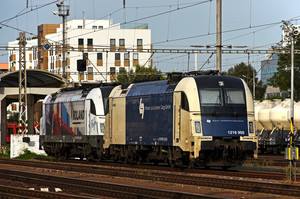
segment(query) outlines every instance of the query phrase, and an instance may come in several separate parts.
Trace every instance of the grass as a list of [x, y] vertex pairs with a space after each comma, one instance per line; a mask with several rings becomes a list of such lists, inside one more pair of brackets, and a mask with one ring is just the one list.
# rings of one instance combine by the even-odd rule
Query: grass
[[0, 158], [10, 158], [10, 147], [4, 147], [6, 148], [1, 148], [0, 151]]
[[42, 158], [43, 159], [52, 159], [54, 158], [49, 156], [43, 155], [39, 155], [35, 153], [31, 152], [27, 149], [25, 149], [23, 153], [17, 157], [13, 159], [25, 160], [36, 159]]

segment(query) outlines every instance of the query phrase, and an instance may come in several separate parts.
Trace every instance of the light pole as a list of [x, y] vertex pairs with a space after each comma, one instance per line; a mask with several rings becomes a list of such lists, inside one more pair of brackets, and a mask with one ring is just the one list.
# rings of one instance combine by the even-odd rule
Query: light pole
[[290, 142], [289, 146], [286, 150], [286, 159], [289, 159], [290, 161], [290, 179], [292, 179], [292, 165], [294, 165], [294, 181], [296, 181], [296, 160], [300, 159], [299, 158], [298, 146], [297, 148], [295, 145], [294, 137], [295, 139], [294, 130], [294, 43], [295, 38], [299, 33], [298, 28], [294, 26], [292, 26], [289, 30], [289, 36], [291, 39], [291, 90], [290, 109], [290, 123], [291, 131]]
[[63, 58], [62, 62], [63, 74], [62, 73], [63, 78], [67, 78], [66, 71], [66, 38], [66, 17], [69, 16], [69, 12], [70, 6], [68, 5], [64, 5], [64, 4], [63, 0], [62, 2], [56, 4], [58, 8], [58, 13], [56, 12], [54, 12], [54, 14], [58, 14], [58, 16], [62, 16], [63, 22], [62, 21], [63, 27], [63, 36], [62, 53]]

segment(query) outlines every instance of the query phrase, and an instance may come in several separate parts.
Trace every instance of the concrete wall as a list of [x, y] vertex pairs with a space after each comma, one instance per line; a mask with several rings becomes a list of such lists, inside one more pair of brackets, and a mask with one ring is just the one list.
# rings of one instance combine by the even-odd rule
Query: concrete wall
[[[39, 135], [20, 135], [16, 134], [18, 135], [11, 135], [10, 155], [10, 158], [14, 158], [20, 155], [24, 152], [25, 149], [27, 149], [32, 152], [38, 154], [42, 155], [46, 155], [45, 151], [39, 149]], [[27, 137], [30, 138], [30, 142], [29, 143], [23, 142], [23, 137]]]

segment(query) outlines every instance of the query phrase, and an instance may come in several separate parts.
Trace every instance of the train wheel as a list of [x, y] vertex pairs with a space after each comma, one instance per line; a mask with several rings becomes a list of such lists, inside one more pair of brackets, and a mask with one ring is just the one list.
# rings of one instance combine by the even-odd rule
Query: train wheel
[[195, 167], [195, 161], [193, 160], [189, 160], [188, 165], [188, 169], [194, 169]]
[[179, 167], [183, 167], [183, 161], [180, 159], [179, 158], [176, 162], [176, 166]]
[[175, 162], [173, 160], [169, 160], [169, 162], [168, 163], [171, 168], [175, 168]]
[[142, 157], [140, 156], [139, 156], [137, 161], [137, 165], [141, 165], [142, 161]]
[[159, 165], [159, 160], [153, 160], [153, 162], [155, 166]]

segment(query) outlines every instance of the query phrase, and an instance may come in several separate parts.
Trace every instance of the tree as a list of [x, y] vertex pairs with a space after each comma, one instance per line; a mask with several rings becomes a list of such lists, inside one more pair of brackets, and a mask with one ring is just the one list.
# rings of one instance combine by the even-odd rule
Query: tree
[[[250, 90], [253, 91], [253, 70], [255, 75], [256, 74], [256, 70], [250, 65], [246, 65], [245, 63], [241, 62], [241, 63], [236, 65], [232, 68], [229, 69], [228, 72], [222, 72], [222, 75], [226, 75], [238, 77], [243, 79], [247, 84]], [[266, 88], [266, 86], [264, 86], [263, 87], [261, 79], [259, 82], [257, 78], [255, 78], [255, 99], [262, 99], [264, 95]]]
[[148, 67], [141, 66], [137, 65], [136, 68], [135, 72], [131, 69], [128, 73], [125, 68], [121, 68], [117, 77], [117, 82], [121, 83], [122, 84], [129, 84], [135, 82], [149, 81], [162, 80], [163, 78], [161, 71], [154, 67], [154, 69], [152, 66]]
[[11, 123], [15, 122], [19, 122], [19, 113], [10, 111], [8, 109], [8, 114], [9, 116], [7, 120], [7, 121]]
[[[278, 57], [278, 65], [277, 72], [274, 73], [273, 77], [269, 79], [269, 85], [271, 85], [275, 87], [279, 87], [280, 91], [286, 91], [290, 90], [291, 86], [291, 55], [290, 53], [288, 54], [279, 54]], [[295, 54], [294, 57], [294, 90], [295, 100], [298, 101], [300, 100], [300, 73], [299, 69], [300, 63], [300, 55]], [[287, 43], [288, 42], [290, 43], [284, 47], [282, 47], [283, 40], [279, 45], [273, 47], [274, 49], [276, 48], [282, 50], [290, 51], [291, 50], [291, 46], [290, 42], [289, 38], [285, 38]], [[291, 31], [289, 27], [290, 27], [290, 23], [284, 22], [283, 23], [282, 29], [287, 32], [287, 31]], [[295, 49], [300, 49], [300, 37], [296, 37], [295, 40], [296, 42], [294, 46]]]

